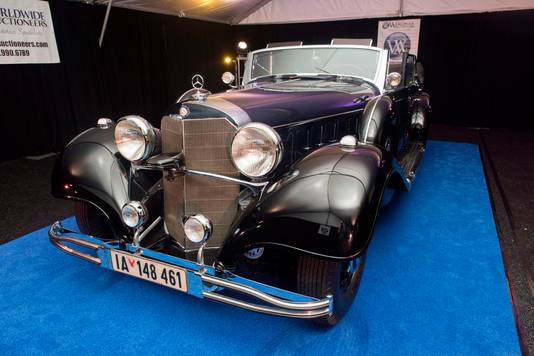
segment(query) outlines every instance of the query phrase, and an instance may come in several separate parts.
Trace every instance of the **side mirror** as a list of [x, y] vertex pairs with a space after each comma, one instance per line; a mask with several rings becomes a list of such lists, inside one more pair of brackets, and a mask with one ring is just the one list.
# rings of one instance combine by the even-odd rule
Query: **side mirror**
[[401, 84], [402, 78], [402, 76], [397, 72], [392, 72], [390, 73], [389, 73], [386, 79], [386, 88], [389, 89], [393, 89], [397, 87]]
[[232, 88], [236, 88], [236, 86], [231, 84], [234, 82], [235, 78], [234, 74], [233, 74], [230, 72], [224, 72], [221, 77], [222, 82], [228, 85]]

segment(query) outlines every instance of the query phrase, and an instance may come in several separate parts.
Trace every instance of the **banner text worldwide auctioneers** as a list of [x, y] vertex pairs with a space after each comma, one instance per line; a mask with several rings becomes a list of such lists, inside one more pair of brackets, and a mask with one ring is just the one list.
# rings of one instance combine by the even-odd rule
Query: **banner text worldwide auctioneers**
[[60, 61], [48, 2], [35, 0], [0, 0], [0, 64], [50, 63], [59, 63]]

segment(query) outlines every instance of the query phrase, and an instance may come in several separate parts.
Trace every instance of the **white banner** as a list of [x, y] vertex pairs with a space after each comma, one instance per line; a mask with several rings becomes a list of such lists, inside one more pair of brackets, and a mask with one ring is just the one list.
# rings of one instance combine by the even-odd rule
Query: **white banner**
[[380, 21], [378, 31], [378, 41], [377, 46], [389, 50], [390, 61], [397, 62], [402, 60], [402, 53], [407, 52], [417, 56], [419, 36], [420, 26], [420, 19], [405, 19], [401, 20]]
[[48, 2], [33, 0], [0, 0], [0, 64], [46, 63], [59, 63], [60, 61], [56, 43], [52, 20]]

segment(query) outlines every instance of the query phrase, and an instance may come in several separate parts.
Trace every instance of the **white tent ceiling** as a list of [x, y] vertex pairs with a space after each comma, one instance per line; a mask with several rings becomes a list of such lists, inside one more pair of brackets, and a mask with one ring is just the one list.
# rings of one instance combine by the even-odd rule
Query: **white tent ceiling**
[[[246, 24], [289, 23], [344, 20], [350, 19], [451, 14], [529, 9], [534, 9], [534, 0], [112, 0], [113, 6], [199, 19], [237, 25]], [[108, 4], [108, 0], [94, 0], [100, 4]]]

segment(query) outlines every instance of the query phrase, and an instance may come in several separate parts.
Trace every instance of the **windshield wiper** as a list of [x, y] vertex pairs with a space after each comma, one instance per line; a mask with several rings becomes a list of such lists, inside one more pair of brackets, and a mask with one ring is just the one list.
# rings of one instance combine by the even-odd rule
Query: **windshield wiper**
[[325, 64], [321, 67], [316, 67], [314, 68], [325, 73], [330, 74], [332, 74], [331, 73], [324, 69], [330, 62], [334, 56], [337, 51], [337, 49], [334, 49], [330, 55], [324, 63]]
[[318, 67], [314, 67], [315, 69], [327, 74], [333, 74], [323, 68]]
[[339, 76], [335, 74], [333, 74], [327, 73], [329, 74], [325, 74], [305, 75], [298, 75], [296, 76], [300, 79], [321, 80], [336, 80]]
[[262, 69], [267, 73], [271, 74], [272, 72], [273, 71], [269, 70], [260, 64], [256, 62], [256, 63], [253, 64], [256, 65]]

